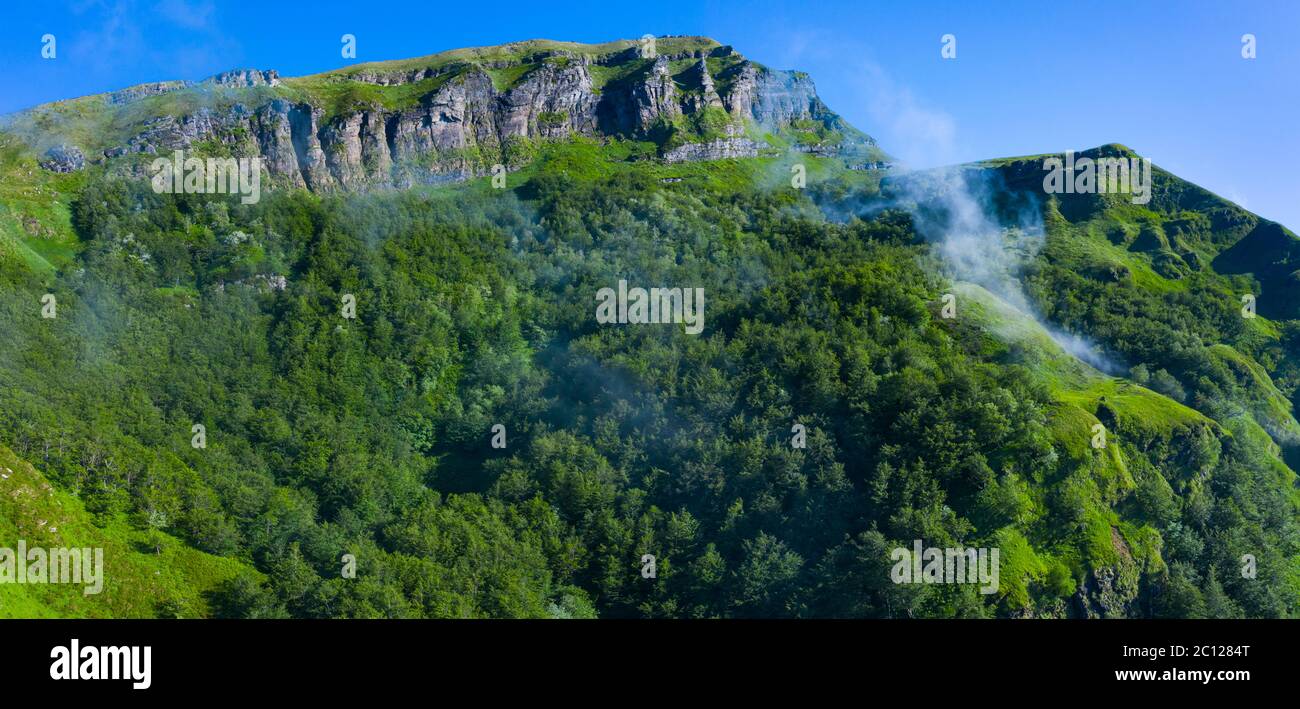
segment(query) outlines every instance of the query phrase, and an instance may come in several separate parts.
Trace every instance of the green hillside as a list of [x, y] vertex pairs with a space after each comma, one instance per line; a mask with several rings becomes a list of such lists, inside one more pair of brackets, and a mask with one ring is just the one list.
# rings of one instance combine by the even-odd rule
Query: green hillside
[[[790, 128], [761, 135], [768, 149], [756, 158], [664, 162], [649, 139], [579, 136], [536, 143], [500, 190], [487, 178], [399, 189], [318, 193], [277, 185], [253, 205], [224, 195], [156, 194], [143, 178], [93, 164], [67, 175], [44, 171], [25, 132], [47, 119], [86, 139], [190, 99], [179, 91], [116, 106], [77, 100], [31, 113], [0, 144], [0, 470], [0, 542], [104, 547], [106, 592], [84, 598], [76, 586], [0, 586], [0, 616], [462, 617], [1294, 617], [1300, 614], [1299, 305], [1290, 264], [1300, 238], [1156, 167], [1151, 200], [1139, 206], [1122, 194], [1044, 194], [1042, 156], [989, 161], [958, 168], [988, 190], [971, 198], [990, 220], [1024, 238], [1014, 258], [1014, 295], [961, 276], [931, 225], [948, 217], [942, 203], [903, 199], [909, 179], [856, 164], [859, 157], [801, 152]], [[398, 106], [432, 85], [336, 90], [358, 72], [432, 70], [472, 63], [508, 86], [520, 61], [557, 47], [532, 42], [352, 68], [277, 86], [342, 106], [355, 99]], [[889, 550], [913, 543], [1000, 548], [1000, 588], [987, 596], [972, 586], [893, 584]], [[701, 288], [706, 293], [703, 332], [692, 336], [681, 323], [618, 326], [597, 322], [595, 293], [622, 280], [639, 287]], [[634, 45], [626, 41], [582, 50], [612, 56]], [[1110, 144], [1084, 154], [1133, 156], [1129, 148]], [[713, 49], [700, 38], [676, 38], [685, 48]], [[56, 298], [57, 316], [42, 317], [45, 295]], [[791, 186], [795, 167], [807, 173], [806, 189]], [[1259, 304], [1253, 318], [1242, 313], [1245, 294]], [[206, 446], [193, 446], [194, 425], [204, 426]]]
[[85, 617], [92, 618], [207, 617], [213, 614], [209, 596], [241, 576], [256, 580], [262, 576], [244, 563], [203, 553], [140, 520], [122, 514], [107, 518], [91, 516], [79, 498], [51, 484], [46, 477], [7, 448], [0, 448], [0, 545], [15, 550], [18, 539], [25, 540], [27, 548], [103, 549], [102, 590], [87, 595], [87, 584], [0, 584], [0, 618], [36, 618]]

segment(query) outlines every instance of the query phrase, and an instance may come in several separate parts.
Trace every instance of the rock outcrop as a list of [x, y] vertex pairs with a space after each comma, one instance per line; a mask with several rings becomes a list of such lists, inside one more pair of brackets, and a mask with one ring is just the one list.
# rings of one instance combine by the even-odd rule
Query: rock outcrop
[[[110, 102], [143, 101], [158, 93], [193, 90], [195, 100], [170, 104], [165, 112], [139, 120], [126, 138], [104, 146], [82, 146], [98, 160], [193, 149], [199, 143], [238, 157], [260, 157], [270, 179], [316, 191], [349, 190], [460, 179], [489, 172], [495, 163], [515, 167], [529, 156], [528, 144], [574, 137], [646, 139], [660, 143], [660, 157], [669, 162], [757, 156], [766, 146], [745, 136], [747, 125], [776, 132], [796, 122], [812, 122], [826, 130], [840, 131], [867, 145], [875, 143], [846, 124], [820, 101], [811, 80], [801, 73], [770, 70], [743, 58], [728, 47], [699, 43], [644, 59], [637, 46], [597, 53], [565, 48], [528, 51], [532, 42], [492, 49], [517, 51], [515, 56], [469, 49], [492, 59], [437, 62], [412, 68], [408, 62], [362, 66], [305, 79], [282, 79], [275, 71], [243, 69], [221, 73], [197, 85], [171, 81], [112, 93]], [[48, 160], [49, 169], [79, 169], [71, 148]], [[178, 114], [173, 105], [196, 105]], [[707, 118], [712, 121], [706, 131], [698, 126]]]
[[69, 173], [83, 168], [85, 164], [85, 157], [81, 150], [74, 146], [64, 145], [58, 145], [47, 150], [43, 160], [39, 163], [42, 168], [55, 172], [64, 173]]
[[220, 73], [212, 77], [205, 82], [220, 86], [242, 87], [265, 86], [276, 86], [280, 85], [278, 73], [274, 70], [238, 69]]
[[171, 92], [191, 87], [191, 83], [187, 81], [164, 81], [137, 85], [129, 88], [107, 94], [107, 102], [112, 105], [121, 105], [131, 103], [147, 97]]

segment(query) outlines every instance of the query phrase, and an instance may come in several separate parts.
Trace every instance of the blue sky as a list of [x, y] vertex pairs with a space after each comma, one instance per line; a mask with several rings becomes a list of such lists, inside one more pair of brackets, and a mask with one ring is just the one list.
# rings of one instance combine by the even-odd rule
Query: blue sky
[[[233, 67], [273, 68], [288, 76], [313, 73], [345, 65], [339, 51], [341, 34], [357, 35], [359, 61], [405, 58], [455, 48], [537, 38], [595, 42], [653, 34], [706, 34], [767, 65], [810, 72], [827, 104], [911, 165], [925, 166], [1123, 142], [1163, 167], [1265, 216], [1300, 230], [1300, 179], [1293, 165], [1300, 154], [1300, 3], [1291, 0], [1200, 2], [933, 2], [597, 2], [529, 3], [353, 2], [215, 2], [207, 0], [83, 0], [66, 3], [10, 3], [0, 14], [0, 114], [48, 101], [165, 79], [199, 79]], [[41, 59], [41, 36], [56, 35], [57, 59]], [[957, 36], [957, 58], [942, 60], [940, 37]], [[1241, 58], [1241, 35], [1257, 37], [1257, 59]]]

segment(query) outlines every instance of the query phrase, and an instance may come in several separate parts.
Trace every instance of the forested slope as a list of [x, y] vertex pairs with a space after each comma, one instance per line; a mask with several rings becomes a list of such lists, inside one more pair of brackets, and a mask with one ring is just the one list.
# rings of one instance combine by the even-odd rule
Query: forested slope
[[[910, 178], [862, 168], [842, 155], [794, 151], [777, 138], [769, 155], [677, 163], [657, 158], [636, 138], [567, 136], [542, 142], [500, 190], [487, 178], [397, 190], [323, 192], [277, 184], [252, 205], [226, 195], [164, 194], [108, 163], [61, 175], [42, 169], [32, 146], [4, 135], [0, 168], [0, 465], [18, 472], [0, 484], [0, 547], [17, 537], [107, 548], [107, 592], [82, 599], [79, 588], [0, 586], [0, 615], [358, 617], [1161, 617], [1294, 616], [1300, 612], [1300, 500], [1293, 468], [1300, 456], [1295, 408], [1300, 329], [1289, 261], [1300, 249], [1295, 234], [1157, 169], [1150, 203], [1136, 206], [1124, 195], [1044, 195], [1040, 155], [960, 167], [964, 183], [985, 186], [974, 203], [1019, 244], [1004, 263], [1013, 292], [971, 277], [949, 258], [954, 216], [942, 194], [917, 197]], [[622, 326], [597, 323], [595, 293], [618, 282], [704, 290], [704, 332], [691, 336], [681, 324]], [[988, 596], [972, 585], [892, 583], [890, 550], [920, 540], [933, 547], [998, 547], [1001, 585]], [[792, 166], [806, 168], [807, 188], [791, 185]], [[1256, 298], [1258, 316], [1244, 317], [1242, 295]]]

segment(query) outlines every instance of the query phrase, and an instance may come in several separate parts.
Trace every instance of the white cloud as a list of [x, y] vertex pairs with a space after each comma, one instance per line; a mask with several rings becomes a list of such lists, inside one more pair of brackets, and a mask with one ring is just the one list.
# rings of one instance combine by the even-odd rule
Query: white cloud
[[876, 64], [860, 63], [853, 75], [852, 85], [873, 125], [877, 138], [885, 149], [908, 165], [915, 167], [928, 167], [954, 163], [956, 159], [956, 121], [949, 113], [923, 105], [908, 88], [902, 86]]
[[156, 5], [156, 11], [163, 17], [175, 24], [191, 29], [205, 29], [210, 27], [215, 10], [213, 3], [207, 0], [188, 2], [184, 0], [163, 0]]
[[956, 145], [957, 122], [950, 114], [927, 104], [870, 58], [870, 49], [858, 43], [841, 41], [821, 31], [792, 30], [781, 33], [784, 42], [778, 47], [783, 67], [809, 69], [805, 64], [818, 63], [814, 77], [827, 77], [823, 81], [849, 90], [826, 102], [854, 125], [878, 140], [882, 148], [908, 166], [920, 168], [951, 164], [958, 161]]

